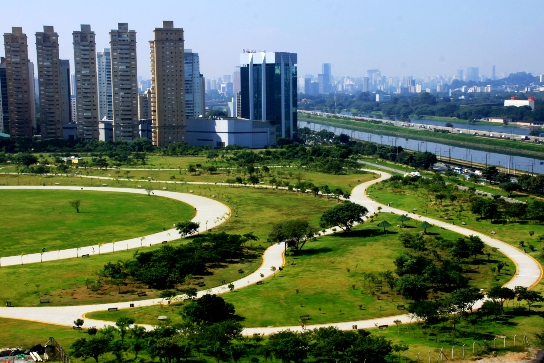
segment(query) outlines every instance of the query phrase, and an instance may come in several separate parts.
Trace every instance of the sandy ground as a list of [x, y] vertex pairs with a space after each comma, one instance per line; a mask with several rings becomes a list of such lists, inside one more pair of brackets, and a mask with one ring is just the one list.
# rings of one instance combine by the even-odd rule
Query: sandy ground
[[[540, 361], [535, 360], [536, 350], [531, 348], [528, 352], [510, 352], [504, 355], [497, 357], [485, 357], [481, 359], [467, 360], [457, 361], [455, 362], [464, 363], [474, 362], [485, 363], [535, 363]], [[544, 351], [540, 351], [539, 357], [542, 357]]]

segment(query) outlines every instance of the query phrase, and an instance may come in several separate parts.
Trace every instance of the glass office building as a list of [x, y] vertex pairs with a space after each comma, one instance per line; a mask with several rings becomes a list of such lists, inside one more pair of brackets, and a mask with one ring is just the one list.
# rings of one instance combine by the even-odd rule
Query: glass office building
[[292, 138], [296, 134], [297, 124], [297, 54], [285, 52], [263, 52], [245, 51], [241, 56], [240, 80], [241, 84], [241, 117], [250, 120], [264, 120], [269, 121], [276, 127], [277, 137]]

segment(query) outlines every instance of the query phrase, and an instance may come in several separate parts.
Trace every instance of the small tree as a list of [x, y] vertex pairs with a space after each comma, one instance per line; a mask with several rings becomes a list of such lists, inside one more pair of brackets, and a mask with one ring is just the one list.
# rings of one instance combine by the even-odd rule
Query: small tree
[[180, 235], [182, 238], [195, 233], [198, 232], [198, 231], [200, 224], [199, 222], [186, 221], [188, 222], [180, 222], [176, 224], [175, 228], [179, 231]]
[[153, 193], [153, 189], [151, 188], [146, 188], [145, 190], [148, 196], [149, 196]]
[[77, 328], [82, 328], [80, 327], [84, 324], [84, 320], [79, 318], [77, 319], [73, 322], [74, 324]]
[[367, 208], [361, 205], [347, 201], [328, 210], [323, 213], [320, 220], [320, 227], [327, 228], [337, 225], [348, 233], [355, 223], [363, 223], [364, 221], [363, 217], [368, 213]]
[[78, 213], [80, 213], [80, 209], [81, 201], [79, 200], [71, 200], [73, 201], [69, 201], [69, 205], [73, 207], [76, 211]]
[[280, 242], [284, 241], [295, 250], [301, 250], [307, 241], [314, 238], [317, 233], [317, 229], [310, 226], [309, 222], [304, 220], [291, 220], [285, 222], [279, 223], [273, 226], [272, 231], [270, 232], [268, 237], [270, 241], [275, 241]]

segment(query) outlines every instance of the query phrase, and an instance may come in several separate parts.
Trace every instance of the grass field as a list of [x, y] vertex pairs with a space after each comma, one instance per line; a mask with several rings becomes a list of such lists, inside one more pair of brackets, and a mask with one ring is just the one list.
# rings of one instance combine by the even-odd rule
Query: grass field
[[[381, 214], [372, 222], [358, 227], [350, 234], [339, 233], [331, 236], [320, 237], [317, 241], [307, 243], [301, 254], [287, 256], [284, 270], [273, 277], [269, 278], [261, 285], [255, 285], [222, 295], [225, 300], [234, 304], [237, 313], [245, 318], [244, 325], [249, 327], [256, 326], [279, 326], [300, 324], [300, 315], [311, 315], [310, 324], [316, 324], [363, 319], [400, 314], [396, 305], [407, 303], [403, 298], [385, 287], [381, 293], [374, 291], [364, 279], [364, 272], [381, 272], [395, 269], [393, 261], [404, 249], [398, 241], [397, 228], [390, 228], [390, 233], [382, 234], [381, 229], [375, 225], [385, 219], [393, 224], [397, 217], [389, 214]], [[156, 324], [157, 316], [167, 313], [173, 323], [182, 321], [174, 307], [158, 307], [154, 306], [113, 312], [97, 312], [87, 315], [94, 319], [115, 320], [121, 316], [131, 316], [139, 323]], [[480, 289], [507, 282], [514, 272], [513, 267], [506, 267], [499, 276], [499, 282], [493, 279], [490, 270], [485, 265], [478, 265], [478, 273], [470, 273], [471, 284]], [[440, 229], [439, 234], [447, 239], [455, 239], [460, 235]], [[509, 262], [505, 257], [497, 253], [492, 256], [492, 264], [499, 260]]]
[[[446, 202], [442, 204], [438, 204], [430, 197], [426, 191], [409, 187], [393, 190], [387, 182], [377, 184], [371, 187], [368, 192], [372, 197], [385, 204], [392, 202], [394, 207], [405, 210], [410, 210], [417, 209], [419, 214], [442, 220], [446, 218], [450, 222], [457, 224], [466, 223], [464, 227], [475, 231], [489, 235], [494, 231], [494, 237], [521, 249], [519, 242], [524, 241], [525, 246], [532, 245], [536, 250], [531, 252], [530, 248], [526, 247], [526, 252], [530, 254], [538, 261], [542, 264], [544, 261], [544, 253], [542, 253], [543, 244], [537, 241], [538, 236], [544, 235], [544, 224], [522, 223], [492, 224], [490, 220], [477, 220], [478, 216], [471, 213], [469, 204], [460, 199], [454, 203]], [[544, 291], [544, 284], [542, 281], [534, 288], [538, 291]], [[532, 236], [530, 232], [534, 232]]]
[[[0, 247], [0, 256], [10, 256], [25, 253], [38, 253], [42, 247], [50, 251], [84, 246], [136, 237], [158, 232], [171, 227], [173, 223], [190, 220], [194, 215], [194, 208], [186, 204], [167, 198], [151, 198], [145, 195], [109, 192], [34, 190], [0, 190], [0, 196], [2, 200], [0, 233], [2, 240]], [[80, 214], [68, 202], [76, 199], [81, 201]]]

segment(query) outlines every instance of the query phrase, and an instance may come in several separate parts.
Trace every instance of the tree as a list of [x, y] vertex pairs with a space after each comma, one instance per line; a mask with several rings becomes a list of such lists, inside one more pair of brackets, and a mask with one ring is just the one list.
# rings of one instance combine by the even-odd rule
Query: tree
[[105, 335], [100, 334], [93, 336], [88, 339], [84, 338], [79, 339], [72, 344], [71, 349], [72, 355], [77, 358], [83, 358], [84, 360], [90, 357], [94, 359], [96, 363], [99, 363], [99, 357], [110, 351], [110, 347], [111, 337]]
[[79, 328], [82, 328], [80, 327], [84, 324], [84, 320], [80, 318], [79, 318], [74, 321], [74, 325]]
[[119, 318], [118, 318], [115, 324], [116, 325], [120, 335], [122, 344], [124, 344], [124, 339], [127, 332], [130, 326], [131, 325], [135, 323], [135, 321], [133, 318], [125, 317], [121, 317]]
[[314, 238], [317, 233], [317, 229], [311, 226], [308, 221], [302, 220], [292, 220], [280, 223], [273, 226], [271, 231], [268, 237], [270, 241], [275, 241], [280, 242], [284, 241], [295, 250], [301, 250], [307, 241]]
[[382, 232], [386, 233], [386, 228], [392, 225], [387, 221], [385, 220], [376, 225], [379, 227], [383, 227], [384, 229], [384, 231]]
[[432, 225], [426, 221], [424, 221], [418, 225], [419, 228], [423, 228], [424, 230], [424, 234], [426, 234], [426, 229], [432, 227]]
[[403, 275], [397, 280], [396, 284], [396, 288], [405, 298], [417, 301], [425, 300], [428, 295], [427, 291], [428, 287], [423, 277], [416, 275]]
[[410, 313], [415, 315], [418, 319], [423, 320], [426, 324], [431, 325], [437, 322], [440, 318], [439, 309], [441, 304], [436, 301], [429, 301], [426, 300], [422, 301], [415, 301], [407, 306]]
[[402, 228], [404, 228], [404, 222], [409, 221], [407, 220], [411, 220], [411, 218], [406, 215], [402, 214], [404, 215], [402, 215], [396, 220], [399, 220], [401, 223]]
[[520, 301], [526, 300], [529, 310], [530, 311], [531, 311], [531, 307], [534, 303], [539, 302], [544, 302], [544, 298], [540, 292], [532, 291], [534, 290], [529, 290], [525, 287], [520, 286], [516, 286], [514, 290], [517, 296], [517, 300]]
[[81, 201], [79, 200], [71, 200], [73, 201], [69, 201], [69, 205], [75, 209], [77, 213], [80, 213], [80, 209]]
[[481, 218], [490, 219], [495, 217], [498, 211], [497, 205], [495, 201], [491, 199], [483, 197], [475, 199], [471, 204], [471, 212], [475, 214], [479, 214]]
[[145, 190], [148, 196], [152, 196], [150, 195], [153, 194], [153, 189], [151, 188], [146, 188]]
[[198, 222], [186, 221], [188, 222], [178, 222], [175, 227], [176, 230], [178, 230], [182, 238], [192, 234], [197, 233], [200, 225], [200, 223]]
[[320, 227], [327, 228], [334, 226], [338, 226], [348, 233], [355, 223], [363, 223], [364, 221], [363, 217], [368, 213], [367, 207], [351, 202], [347, 201], [324, 212], [321, 217], [320, 222]]
[[27, 168], [32, 165], [38, 163], [38, 158], [35, 156], [29, 153], [20, 153], [22, 154], [18, 154], [15, 158], [15, 162], [19, 165], [23, 165], [26, 169]]
[[513, 300], [516, 296], [516, 294], [514, 290], [506, 287], [497, 286], [493, 286], [490, 290], [487, 295], [488, 298], [494, 301], [499, 303], [501, 307], [501, 310], [503, 310], [505, 301], [508, 300]]
[[191, 301], [191, 302], [184, 306], [181, 313], [185, 320], [198, 324], [209, 323], [216, 323], [236, 318], [233, 304], [225, 302], [223, 298], [215, 295], [206, 294], [199, 299]]
[[284, 363], [302, 363], [307, 358], [309, 345], [305, 339], [304, 339], [302, 334], [286, 330], [271, 335], [268, 342], [276, 359], [280, 359]]

